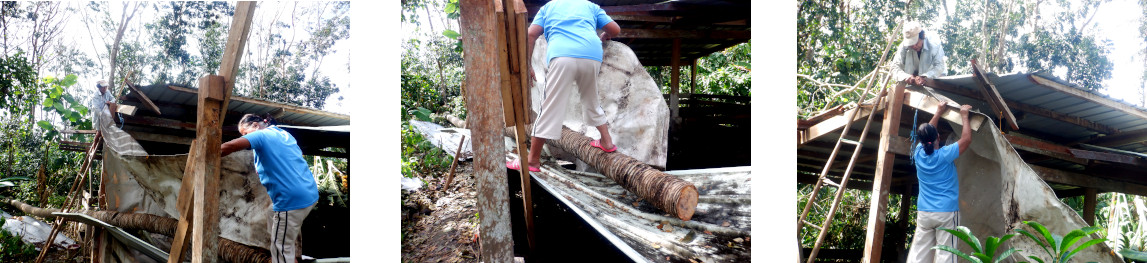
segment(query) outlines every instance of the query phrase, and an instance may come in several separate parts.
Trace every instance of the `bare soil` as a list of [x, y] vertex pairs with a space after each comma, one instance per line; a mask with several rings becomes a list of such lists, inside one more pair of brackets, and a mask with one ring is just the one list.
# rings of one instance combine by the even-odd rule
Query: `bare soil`
[[455, 179], [449, 187], [443, 187], [448, 171], [422, 179], [429, 184], [415, 192], [402, 191], [402, 262], [478, 262], [479, 247], [477, 237], [477, 216], [475, 182], [472, 175], [472, 164], [468, 162], [460, 162], [455, 173]]

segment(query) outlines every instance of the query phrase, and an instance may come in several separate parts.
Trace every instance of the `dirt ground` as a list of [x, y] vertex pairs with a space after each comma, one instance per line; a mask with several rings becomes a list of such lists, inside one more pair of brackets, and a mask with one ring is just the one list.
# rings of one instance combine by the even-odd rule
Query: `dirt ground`
[[477, 214], [475, 184], [472, 174], [472, 166], [470, 162], [459, 162], [454, 180], [449, 187], [443, 188], [447, 175], [443, 173], [430, 178], [421, 178], [428, 181], [428, 185], [415, 192], [402, 191], [402, 262], [478, 262], [479, 247], [477, 239]]

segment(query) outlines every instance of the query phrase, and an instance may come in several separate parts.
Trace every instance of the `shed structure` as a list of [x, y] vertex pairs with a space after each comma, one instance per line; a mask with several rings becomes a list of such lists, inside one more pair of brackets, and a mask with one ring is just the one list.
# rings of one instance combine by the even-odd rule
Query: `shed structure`
[[[1001, 127], [1002, 133], [998, 135], [1036, 175], [1052, 189], [1057, 198], [1085, 196], [1083, 222], [1094, 225], [1097, 193], [1114, 192], [1147, 196], [1147, 179], [1142, 172], [1147, 164], [1147, 109], [1100, 94], [1085, 90], [1044, 72], [1025, 73], [969, 75], [941, 77], [930, 87], [910, 87], [900, 95], [890, 90], [891, 96], [903, 96], [903, 103], [891, 107], [902, 107], [899, 114], [889, 113], [885, 103], [873, 105], [872, 101], [833, 108], [813, 117], [797, 121], [798, 183], [815, 184], [845, 124], [849, 111], [860, 111], [852, 121], [851, 139], [856, 140], [866, 117], [871, 113], [882, 119], [892, 115], [895, 130], [884, 130], [876, 124], [870, 128], [847, 188], [871, 191], [874, 208], [870, 207], [867, 246], [863, 251], [823, 249], [818, 259], [838, 258], [871, 262], [898, 260], [897, 248], [909, 240], [884, 240], [886, 227], [906, 227], [906, 224], [878, 223], [874, 226], [871, 217], [886, 218], [887, 193], [915, 196], [918, 192], [915, 169], [909, 158], [912, 124], [927, 123], [939, 103], [968, 104], [984, 114], [973, 114], [972, 127]], [[838, 183], [851, 153], [840, 153], [827, 176]], [[959, 127], [940, 122], [941, 141], [947, 133], [953, 133], [949, 142], [955, 142]], [[943, 117], [953, 123], [960, 124], [959, 116], [954, 107]], [[887, 154], [889, 169], [879, 169], [876, 161], [883, 156]], [[806, 247], [801, 250], [803, 259], [812, 249]], [[897, 220], [906, 220], [908, 213], [900, 213]], [[894, 233], [906, 233], [907, 229], [894, 229]], [[991, 123], [980, 126], [978, 122]]]

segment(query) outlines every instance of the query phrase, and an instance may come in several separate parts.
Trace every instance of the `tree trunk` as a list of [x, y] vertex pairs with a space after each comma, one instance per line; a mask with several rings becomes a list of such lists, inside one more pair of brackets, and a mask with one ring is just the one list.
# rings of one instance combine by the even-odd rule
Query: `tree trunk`
[[[72, 211], [85, 214], [107, 223], [122, 228], [136, 230], [143, 230], [148, 232], [170, 236], [174, 234], [178, 220], [149, 214], [137, 213], [125, 213], [110, 211], [90, 210]], [[249, 246], [224, 238], [220, 237], [220, 259], [229, 262], [271, 262], [269, 250], [264, 248]], [[52, 212], [60, 212], [60, 209], [43, 208], [32, 206], [13, 199], [4, 199], [2, 203], [11, 205], [26, 213], [44, 218], [55, 218]]]
[[664, 173], [650, 166], [618, 152], [608, 153], [590, 145], [592, 139], [563, 126], [561, 140], [547, 140], [548, 145], [560, 148], [574, 155], [604, 175], [612, 179], [626, 189], [657, 207], [682, 220], [690, 220], [694, 213], [698, 200], [698, 192], [692, 183]]

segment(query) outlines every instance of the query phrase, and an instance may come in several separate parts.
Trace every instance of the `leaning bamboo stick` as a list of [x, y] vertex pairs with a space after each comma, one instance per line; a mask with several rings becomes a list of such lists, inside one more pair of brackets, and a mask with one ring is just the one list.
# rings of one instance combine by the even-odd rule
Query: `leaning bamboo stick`
[[618, 152], [607, 153], [590, 145], [592, 139], [563, 126], [561, 140], [548, 140], [548, 144], [562, 149], [573, 154], [583, 161], [613, 180], [629, 191], [648, 201], [656, 207], [683, 220], [689, 220], [693, 216], [698, 200], [698, 192], [692, 183], [664, 173], [644, 163]]
[[[153, 233], [172, 236], [176, 230], [178, 220], [171, 218], [147, 214], [82, 209], [74, 212], [86, 214], [106, 223], [127, 229], [142, 230]], [[256, 262], [261, 263], [270, 262], [270, 251], [264, 248], [250, 246], [220, 237], [220, 258], [227, 262]], [[12, 199], [2, 199], [1, 203], [9, 204], [28, 214], [45, 218], [55, 218], [52, 212], [61, 212], [61, 209], [43, 208], [37, 207]]]
[[457, 164], [460, 157], [459, 156], [463, 147], [467, 136], [463, 135], [456, 151], [456, 153], [453, 157], [453, 161], [447, 179], [443, 188], [444, 189], [449, 187], [453, 180]]

